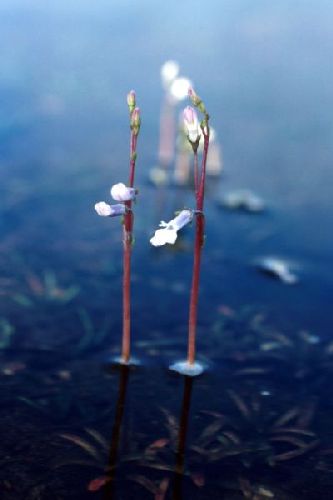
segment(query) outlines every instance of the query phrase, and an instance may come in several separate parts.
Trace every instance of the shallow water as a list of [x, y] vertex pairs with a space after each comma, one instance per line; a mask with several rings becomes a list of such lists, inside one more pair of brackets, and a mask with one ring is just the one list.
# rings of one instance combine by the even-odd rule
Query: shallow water
[[[272, 6], [260, 1], [206, 2], [204, 13], [200, 4], [171, 2], [156, 9], [154, 2], [100, 2], [92, 8], [89, 1], [48, 3], [3, 0], [0, 7], [0, 39], [2, 50], [0, 81], [0, 231], [0, 365], [2, 449], [0, 487], [3, 500], [112, 498], [121, 499], [309, 499], [328, 498], [333, 485], [333, 450], [331, 388], [333, 352], [331, 301], [333, 294], [332, 253], [332, 70], [329, 60], [332, 42], [331, 22], [332, 8], [329, 2], [283, 2]], [[189, 284], [191, 279], [193, 227], [185, 228], [174, 247], [154, 249], [148, 243], [160, 219], [170, 220], [177, 209], [194, 206], [191, 186], [155, 188], [148, 180], [150, 168], [157, 164], [159, 117], [162, 94], [159, 76], [160, 65], [170, 57], [180, 61], [181, 72], [192, 79], [207, 105], [223, 151], [224, 169], [220, 178], [208, 179], [206, 203], [206, 239], [203, 257], [198, 329], [198, 358], [209, 367], [203, 375], [192, 380], [168, 371], [168, 365], [185, 357]], [[128, 131], [125, 95], [130, 88], [136, 88], [143, 119], [138, 148], [137, 183], [140, 191], [136, 207], [132, 289], [133, 353], [142, 363], [131, 370], [110, 367], [106, 361], [119, 354], [121, 327], [121, 227], [118, 220], [98, 218], [92, 209], [97, 200], [108, 199], [109, 185], [127, 179]], [[218, 202], [225, 193], [235, 189], [251, 189], [265, 201], [267, 209], [257, 214], [224, 210]], [[255, 264], [261, 257], [285, 258], [300, 280], [292, 286], [259, 272]]]

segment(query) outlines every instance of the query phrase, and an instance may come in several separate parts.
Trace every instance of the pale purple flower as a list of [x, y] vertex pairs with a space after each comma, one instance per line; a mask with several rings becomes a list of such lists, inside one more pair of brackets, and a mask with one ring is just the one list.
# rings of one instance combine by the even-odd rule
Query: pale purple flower
[[110, 205], [102, 201], [95, 204], [95, 209], [98, 215], [105, 217], [112, 217], [122, 215], [124, 215], [126, 211], [126, 208], [124, 204], [118, 204]]
[[150, 243], [154, 246], [162, 246], [166, 244], [174, 244], [177, 238], [177, 232], [181, 229], [186, 225], [192, 221], [193, 217], [193, 211], [186, 209], [180, 212], [176, 217], [168, 222], [161, 221], [160, 224], [161, 229], [156, 230], [154, 236], [150, 239]]
[[128, 187], [123, 184], [124, 183], [119, 183], [112, 186], [110, 191], [111, 193], [112, 198], [117, 201], [129, 201], [134, 199], [136, 194], [136, 192], [135, 188]]
[[194, 143], [195, 142], [200, 138], [200, 128], [198, 119], [196, 111], [191, 106], [187, 106], [184, 110], [183, 117], [184, 115], [184, 127], [187, 135], [190, 141]]

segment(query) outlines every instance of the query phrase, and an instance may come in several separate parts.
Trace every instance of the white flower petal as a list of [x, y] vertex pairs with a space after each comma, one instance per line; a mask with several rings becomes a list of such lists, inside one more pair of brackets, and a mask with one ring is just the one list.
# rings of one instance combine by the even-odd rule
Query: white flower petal
[[95, 209], [98, 215], [101, 216], [110, 216], [112, 212], [112, 210], [111, 206], [103, 201], [102, 201], [95, 204]]
[[163, 228], [156, 230], [154, 236], [150, 239], [150, 243], [154, 246], [162, 246], [166, 244], [174, 244], [177, 238], [177, 231], [184, 227], [187, 224], [192, 221], [193, 217], [193, 211], [186, 209], [180, 212], [175, 218], [171, 220], [167, 223], [165, 221], [161, 221], [159, 226]]
[[135, 197], [135, 188], [128, 187], [123, 184], [124, 183], [119, 183], [112, 186], [110, 192], [113, 199], [117, 201], [126, 201], [133, 200]]
[[98, 215], [106, 217], [112, 217], [122, 215], [124, 215], [126, 211], [126, 208], [124, 204], [118, 204], [110, 205], [104, 202], [100, 202], [95, 204], [95, 209]]
[[174, 244], [177, 238], [177, 231], [170, 229], [160, 229], [155, 231], [154, 237], [150, 238], [150, 243], [154, 246], [162, 246], [168, 243], [169, 244]]

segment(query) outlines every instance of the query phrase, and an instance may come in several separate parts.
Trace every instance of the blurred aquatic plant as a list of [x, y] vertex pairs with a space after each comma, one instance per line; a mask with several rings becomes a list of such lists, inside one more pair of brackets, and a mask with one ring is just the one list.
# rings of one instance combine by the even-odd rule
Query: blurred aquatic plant
[[24, 307], [32, 307], [36, 305], [36, 301], [42, 300], [48, 302], [68, 303], [74, 299], [80, 292], [80, 288], [76, 285], [71, 285], [68, 287], [64, 287], [59, 284], [58, 279], [55, 273], [49, 270], [45, 270], [42, 278], [31, 272], [26, 273], [26, 280], [28, 287], [28, 293], [18, 292], [13, 294], [12, 298], [15, 302]]
[[105, 339], [108, 333], [110, 324], [109, 321], [104, 321], [101, 327], [97, 328], [94, 324], [86, 309], [80, 308], [78, 312], [79, 319], [83, 329], [83, 334], [74, 349], [74, 351], [79, 352], [83, 352], [87, 350], [101, 346]]
[[262, 213], [265, 209], [265, 202], [255, 193], [247, 189], [235, 189], [237, 190], [230, 191], [223, 195], [218, 201], [219, 205], [222, 207], [232, 211], [243, 211], [247, 213], [257, 214]]
[[158, 155], [160, 164], [162, 167], [162, 171], [170, 165], [174, 157], [175, 133], [175, 105], [180, 101], [186, 98], [188, 91], [192, 84], [189, 79], [178, 76], [180, 67], [177, 62], [172, 60], [169, 60], [164, 63], [161, 68], [161, 78], [163, 87], [165, 92], [161, 111], [160, 124], [160, 132], [159, 151]]
[[120, 203], [113, 205], [109, 205], [103, 201], [95, 204], [95, 209], [98, 215], [106, 217], [123, 216], [123, 325], [121, 355], [119, 359], [119, 363], [128, 364], [131, 360], [130, 352], [131, 334], [131, 293], [130, 289], [131, 273], [131, 256], [134, 239], [133, 235], [134, 215], [132, 209], [132, 203], [137, 193], [134, 187], [135, 171], [137, 155], [137, 141], [141, 124], [141, 116], [139, 108], [136, 105], [136, 94], [132, 89], [127, 96], [127, 102], [129, 110], [130, 136], [129, 180], [129, 186], [119, 183], [112, 186], [111, 191], [111, 197]]
[[121, 365], [120, 369], [117, 400], [115, 408], [115, 413], [110, 442], [101, 435], [96, 429], [86, 428], [84, 437], [73, 434], [63, 433], [59, 436], [74, 444], [83, 450], [85, 457], [81, 458], [66, 459], [55, 464], [55, 468], [70, 465], [81, 465], [99, 469], [103, 472], [103, 475], [96, 477], [89, 482], [87, 486], [88, 491], [97, 491], [102, 488], [106, 488], [108, 496], [112, 497], [112, 490], [116, 477], [116, 470], [123, 462], [132, 461], [134, 457], [118, 457], [118, 453], [120, 442], [127, 389], [129, 379], [130, 367], [127, 365]]
[[15, 329], [11, 324], [6, 318], [0, 318], [0, 349], [4, 349], [10, 346], [11, 344]]
[[268, 409], [263, 403], [264, 398], [256, 394], [252, 395], [248, 401], [234, 390], [229, 390], [228, 395], [238, 412], [238, 416], [212, 413], [212, 423], [202, 434], [198, 441], [190, 448], [199, 455], [199, 460], [205, 459], [209, 463], [235, 459], [247, 467], [257, 462], [266, 463], [271, 466], [299, 457], [316, 448], [320, 442], [316, 434], [309, 427], [313, 418], [315, 407], [311, 402], [303, 405], [295, 405], [279, 413]]

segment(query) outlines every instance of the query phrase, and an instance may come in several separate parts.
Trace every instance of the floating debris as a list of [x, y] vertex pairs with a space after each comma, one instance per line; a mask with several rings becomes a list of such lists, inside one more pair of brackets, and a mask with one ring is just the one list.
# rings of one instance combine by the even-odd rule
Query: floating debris
[[263, 200], [256, 194], [249, 190], [243, 189], [231, 191], [222, 196], [222, 197], [219, 201], [219, 205], [229, 210], [238, 211], [242, 211], [250, 213], [259, 213], [265, 211], [265, 204]]
[[294, 284], [298, 282], [298, 278], [291, 269], [290, 263], [281, 259], [272, 257], [264, 257], [256, 262], [256, 267], [262, 272], [268, 275], [278, 279], [287, 284]]

